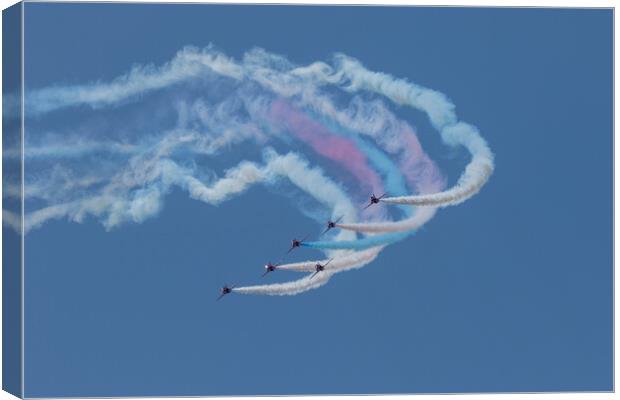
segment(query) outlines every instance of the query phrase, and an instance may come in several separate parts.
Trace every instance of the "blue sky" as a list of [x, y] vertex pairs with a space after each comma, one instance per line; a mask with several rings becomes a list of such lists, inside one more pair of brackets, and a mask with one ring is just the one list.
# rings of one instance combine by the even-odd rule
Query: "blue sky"
[[[112, 80], [136, 64], [163, 64], [185, 45], [203, 47], [211, 43], [237, 60], [254, 47], [261, 47], [302, 65], [329, 58], [338, 51], [361, 60], [368, 69], [386, 72], [446, 93], [456, 105], [459, 118], [477, 126], [496, 155], [496, 172], [479, 194], [459, 206], [443, 209], [416, 234], [387, 248], [367, 268], [337, 275], [324, 287], [293, 297], [231, 295], [216, 303], [217, 289], [224, 283], [257, 284], [263, 263], [280, 257], [292, 237], [321, 231], [316, 222], [299, 210], [298, 197], [279, 196], [276, 189], [258, 185], [216, 207], [189, 198], [183, 190], [172, 189], [157, 216], [140, 223], [127, 223], [108, 231], [93, 217], [80, 224], [57, 219], [27, 233], [25, 249], [25, 396], [203, 395], [612, 390], [612, 41], [612, 11], [606, 10], [288, 7], [173, 5], [49, 4], [29, 3], [25, 7], [25, 89]], [[26, 142], [30, 132], [71, 131], [115, 139], [167, 125], [176, 117], [170, 107], [177, 95], [171, 89], [136, 102], [101, 109], [69, 108], [26, 120]], [[470, 157], [465, 150], [445, 147], [423, 114], [401, 107], [391, 107], [415, 127], [424, 148], [453, 185]], [[261, 149], [246, 142], [212, 162], [217, 172], [244, 159], [260, 160]], [[289, 259], [302, 260], [321, 255], [313, 250], [301, 249]], [[26, 179], [39, 173], [35, 162], [26, 165]], [[297, 277], [284, 272], [268, 277], [272, 281]], [[144, 116], [144, 103], [157, 112]], [[41, 204], [27, 202], [27, 212]]]

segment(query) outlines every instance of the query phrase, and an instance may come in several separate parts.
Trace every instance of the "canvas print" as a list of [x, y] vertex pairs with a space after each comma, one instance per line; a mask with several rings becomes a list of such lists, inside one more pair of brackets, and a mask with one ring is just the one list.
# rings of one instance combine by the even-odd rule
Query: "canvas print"
[[20, 397], [192, 396], [613, 391], [613, 344], [612, 156], [613, 130], [613, 9], [266, 5], [74, 3], [23, 2], [3, 11], [3, 318], [3, 389]]

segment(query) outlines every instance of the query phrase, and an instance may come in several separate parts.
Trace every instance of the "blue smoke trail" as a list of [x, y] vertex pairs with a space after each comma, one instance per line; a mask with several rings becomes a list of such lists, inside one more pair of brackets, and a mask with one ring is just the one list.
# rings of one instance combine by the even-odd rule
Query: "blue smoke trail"
[[[391, 193], [407, 193], [407, 191], [402, 173], [400, 171], [396, 165], [383, 153], [366, 140], [353, 136], [354, 139], [358, 147], [369, 159], [371, 163], [384, 176], [386, 193], [392, 197]], [[412, 207], [403, 206], [398, 207], [406, 216], [410, 216], [413, 210]], [[380, 196], [381, 192], [375, 195]]]
[[301, 246], [317, 249], [321, 249], [325, 250], [330, 249], [362, 250], [381, 245], [388, 245], [402, 240], [416, 232], [415, 228], [414, 230], [370, 236], [366, 237], [362, 239], [346, 241], [318, 241], [301, 243]]

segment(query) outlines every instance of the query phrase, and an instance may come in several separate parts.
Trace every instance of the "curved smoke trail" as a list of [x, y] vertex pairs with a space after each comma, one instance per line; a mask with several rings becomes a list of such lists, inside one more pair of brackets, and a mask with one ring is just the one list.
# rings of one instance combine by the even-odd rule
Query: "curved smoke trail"
[[408, 105], [427, 113], [433, 126], [439, 131], [442, 138], [445, 143], [452, 146], [462, 145], [467, 148], [471, 155], [472, 159], [455, 186], [446, 191], [433, 194], [417, 196], [390, 197], [382, 199], [385, 203], [440, 206], [455, 205], [461, 203], [477, 193], [490, 177], [494, 168], [494, 157], [486, 142], [480, 135], [476, 128], [463, 122], [459, 122], [454, 111], [455, 106], [444, 95], [439, 92], [422, 87], [404, 80], [396, 79], [387, 74], [368, 71], [357, 60], [341, 55], [336, 58], [340, 73], [349, 85], [347, 89], [352, 91], [362, 89], [380, 94], [388, 98], [397, 104]]
[[[234, 288], [237, 293], [294, 294], [320, 286], [337, 272], [366, 265], [373, 260], [385, 246], [405, 238], [430, 219], [439, 207], [460, 203], [477, 193], [493, 172], [493, 154], [473, 126], [458, 121], [452, 104], [443, 94], [385, 74], [367, 70], [358, 61], [343, 55], [337, 55], [332, 66], [322, 62], [300, 67], [279, 56], [257, 48], [249, 52], [238, 62], [211, 47], [200, 50], [188, 46], [163, 66], [135, 67], [127, 74], [107, 83], [40, 89], [26, 92], [26, 117], [84, 104], [97, 109], [134, 99], [138, 95], [181, 85], [194, 79], [221, 84], [233, 83], [233, 92], [212, 104], [213, 99], [199, 99], [192, 104], [178, 103], [179, 122], [176, 128], [147, 142], [90, 143], [84, 140], [76, 149], [64, 143], [44, 143], [39, 147], [27, 146], [26, 156], [37, 160], [81, 158], [86, 154], [109, 154], [125, 161], [125, 167], [115, 170], [104, 156], [97, 179], [76, 176], [72, 169], [57, 169], [53, 183], [28, 182], [24, 191], [46, 201], [48, 205], [25, 216], [26, 231], [51, 219], [64, 217], [80, 223], [88, 214], [100, 218], [108, 230], [126, 221], [141, 222], [161, 211], [163, 197], [175, 186], [185, 189], [191, 197], [212, 204], [218, 204], [260, 182], [270, 184], [283, 177], [332, 211], [332, 219], [345, 216], [335, 241], [306, 242], [301, 245], [333, 252], [334, 266], [317, 275], [288, 283]], [[219, 178], [207, 177], [185, 156], [211, 156], [245, 140], [253, 140], [262, 145], [273, 138], [287, 144], [291, 137], [302, 141], [319, 155], [333, 161], [357, 180], [354, 190], [379, 191], [384, 185], [391, 195], [380, 200], [386, 204], [421, 205], [412, 213], [405, 210], [406, 218], [399, 221], [357, 221], [356, 207], [343, 188], [294, 153], [280, 155], [273, 151], [265, 152], [263, 165], [244, 160]], [[473, 156], [455, 186], [444, 191], [445, 179], [422, 149], [410, 126], [393, 115], [380, 99], [368, 99], [367, 93], [379, 95], [399, 105], [406, 105], [425, 112], [445, 143], [452, 146], [463, 145]], [[341, 100], [321, 89], [325, 86], [337, 87], [352, 97], [346, 107], [336, 106]], [[399, 162], [397, 170], [386, 155], [357, 135], [366, 135]], [[413, 194], [408, 196], [401, 185], [403, 174]], [[70, 197], [75, 186], [85, 195], [75, 200]], [[380, 207], [375, 206], [370, 219], [381, 217]], [[5, 211], [5, 225], [18, 221]], [[367, 237], [357, 238], [355, 232], [368, 233]], [[307, 263], [296, 263], [298, 268], [308, 267]], [[354, 254], [340, 250], [357, 250]]]
[[[216, 205], [248, 189], [252, 185], [263, 182], [269, 184], [280, 178], [286, 178], [294, 185], [310, 195], [333, 211], [334, 215], [343, 215], [350, 219], [356, 219], [357, 211], [341, 188], [324, 174], [318, 167], [311, 168], [307, 162], [294, 153], [280, 155], [270, 148], [263, 153], [266, 163], [262, 166], [255, 163], [245, 161], [227, 171], [223, 177], [208, 185], [195, 178], [190, 170], [181, 167], [169, 159], [158, 159], [156, 163], [140, 163], [140, 170], [125, 171], [121, 176], [115, 179], [103, 190], [103, 194], [72, 202], [57, 204], [26, 214], [23, 228], [26, 232], [51, 219], [66, 217], [75, 222], [82, 222], [87, 215], [100, 216], [107, 212], [107, 216], [104, 225], [110, 229], [125, 219], [140, 222], [161, 210], [162, 198], [171, 186], [178, 186], [186, 190], [192, 198], [211, 204]], [[138, 191], [130, 200], [125, 200], [117, 193], [144, 186], [147, 182], [159, 180], [161, 185], [145, 190]], [[351, 239], [355, 236], [347, 235], [342, 238]]]

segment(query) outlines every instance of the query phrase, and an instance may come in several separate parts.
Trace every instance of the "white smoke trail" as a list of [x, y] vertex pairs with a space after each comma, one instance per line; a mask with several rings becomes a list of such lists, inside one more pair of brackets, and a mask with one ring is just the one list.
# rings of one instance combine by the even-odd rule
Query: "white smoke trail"
[[329, 259], [309, 261], [285, 264], [277, 266], [275, 270], [306, 272], [315, 272], [316, 264], [318, 263], [325, 266], [325, 271], [329, 271], [345, 269], [349, 268], [353, 265], [357, 265], [367, 261], [368, 259], [376, 257], [377, 248], [373, 248], [366, 250], [357, 252], [353, 252], [348, 254], [340, 255], [335, 256]]
[[[373, 261], [378, 255], [384, 246], [377, 247], [354, 253], [349, 256], [347, 263], [337, 264], [339, 268], [331, 267], [331, 263], [327, 266], [325, 270], [312, 277], [312, 274], [300, 279], [288, 282], [262, 285], [258, 285], [239, 287], [233, 288], [233, 292], [241, 294], [274, 295], [295, 295], [322, 286], [327, 283], [334, 274], [363, 267]], [[335, 258], [332, 263], [336, 262]]]
[[53, 168], [48, 179], [42, 180], [36, 184], [24, 183], [22, 195], [22, 185], [3, 181], [3, 196], [6, 198], [23, 199], [36, 198], [51, 201], [54, 197], [54, 195], [59, 194], [82, 190], [103, 182], [104, 178], [97, 176], [90, 176], [78, 177], [68, 174], [65, 177], [58, 173], [53, 172], [61, 169]]
[[142, 93], [164, 88], [187, 80], [194, 77], [200, 77], [210, 72], [218, 75], [236, 79], [242, 79], [244, 71], [227, 56], [209, 46], [201, 51], [192, 47], [186, 47], [177, 53], [175, 57], [169, 62], [160, 67], [156, 67], [151, 65], [134, 67], [128, 74], [119, 77], [109, 83], [61, 87], [53, 87], [37, 90], [27, 93], [26, 98], [26, 109], [28, 115], [36, 115], [67, 107], [83, 104], [88, 104], [95, 107], [113, 104]]
[[[108, 186], [102, 190], [102, 194], [74, 201], [52, 205], [26, 214], [23, 228], [27, 232], [49, 220], [66, 217], [75, 222], [82, 222], [87, 215], [99, 216], [106, 215], [105, 226], [109, 229], [127, 220], [139, 222], [157, 213], [162, 206], [162, 197], [171, 186], [178, 186], [188, 191], [191, 197], [209, 204], [216, 205], [247, 190], [251, 186], [258, 183], [272, 183], [281, 178], [286, 178], [293, 184], [333, 211], [334, 215], [344, 215], [353, 220], [357, 219], [357, 211], [340, 186], [327, 177], [318, 167], [311, 168], [307, 162], [294, 153], [280, 155], [269, 149], [265, 151], [265, 166], [245, 161], [227, 171], [223, 177], [208, 185], [196, 178], [191, 170], [181, 167], [171, 160], [159, 157], [168, 153], [160, 149], [152, 159], [137, 158], [131, 164], [131, 168], [114, 178]], [[340, 238], [344, 240], [354, 239], [355, 234], [342, 232]], [[137, 187], [141, 189], [137, 192], [130, 195], [130, 190]], [[10, 218], [4, 218], [8, 224]]]
[[431, 194], [412, 196], [387, 197], [380, 200], [389, 204], [403, 204], [423, 206], [433, 206], [442, 207], [460, 204], [474, 195], [479, 192], [482, 187], [488, 180], [492, 174], [494, 169], [493, 164], [489, 160], [476, 155], [472, 161], [468, 164], [464, 172], [459, 179], [455, 186], [445, 191], [437, 193]]
[[406, 218], [399, 221], [391, 222], [391, 221], [371, 223], [340, 223], [336, 224], [336, 227], [345, 230], [368, 233], [376, 233], [399, 232], [408, 231], [419, 228], [430, 220], [434, 215], [437, 209], [433, 207], [421, 207], [416, 209], [412, 217]]
[[[27, 152], [23, 154], [25, 158], [33, 159], [33, 158], [78, 157], [87, 153], [102, 152], [107, 152], [117, 154], [127, 154], [129, 155], [138, 153], [141, 149], [136, 146], [127, 144], [98, 142], [80, 143], [73, 143], [62, 145], [48, 144], [37, 146], [26, 146]], [[22, 155], [20, 150], [8, 150], [3, 152], [3, 158], [8, 159], [19, 159]]]
[[334, 273], [332, 272], [328, 272], [323, 274], [318, 274], [313, 278], [309, 275], [303, 278], [297, 280], [281, 283], [275, 283], [271, 284], [236, 287], [232, 289], [233, 292], [241, 294], [270, 295], [295, 295], [313, 289], [320, 287], [327, 283]]
[[[217, 181], [212, 186], [207, 186], [198, 180], [187, 174], [176, 175], [174, 180], [187, 189], [191, 197], [212, 204], [216, 204], [227, 199], [230, 195], [240, 193], [246, 190], [249, 185], [263, 181], [270, 182], [282, 177], [286, 178], [293, 184], [333, 211], [332, 215], [345, 215], [349, 218], [357, 219], [357, 211], [347, 196], [340, 187], [324, 175], [319, 168], [311, 168], [307, 162], [294, 153], [289, 153], [285, 155], [279, 155], [272, 150], [268, 150], [265, 154], [267, 163], [262, 167], [250, 162], [243, 162], [235, 168], [227, 172], [224, 178]], [[340, 238], [354, 238], [354, 235], [345, 235]]]

